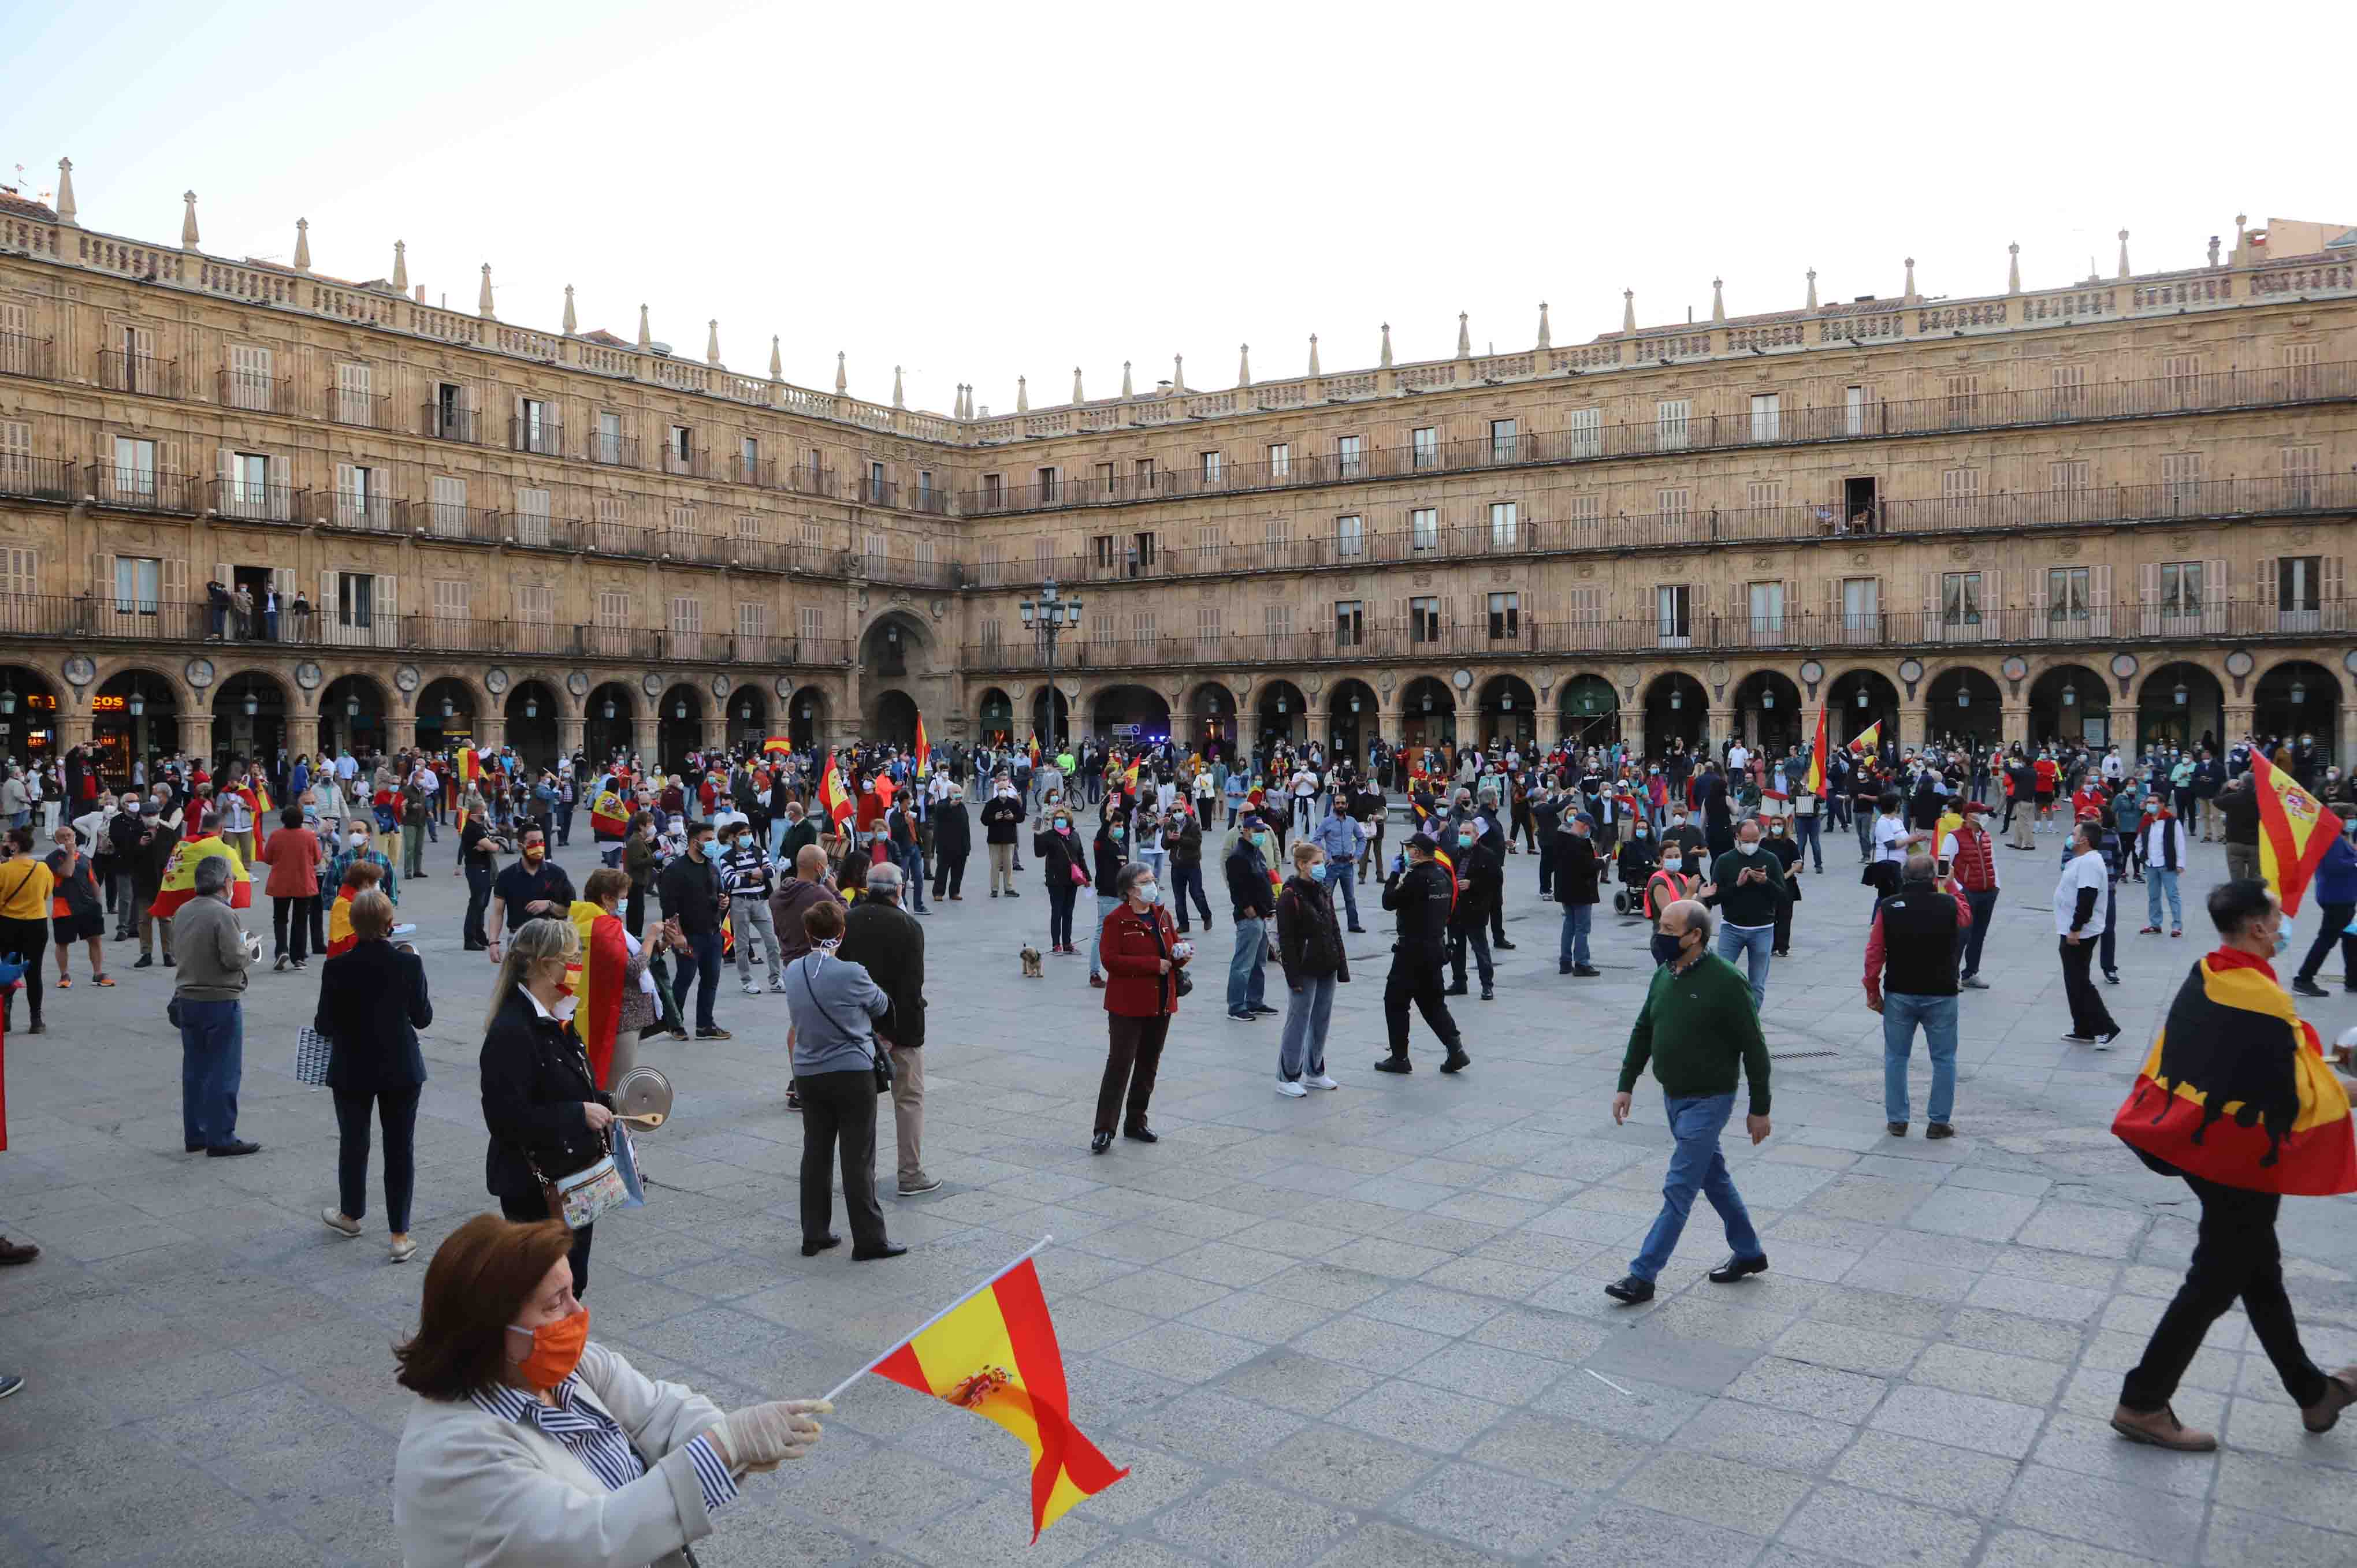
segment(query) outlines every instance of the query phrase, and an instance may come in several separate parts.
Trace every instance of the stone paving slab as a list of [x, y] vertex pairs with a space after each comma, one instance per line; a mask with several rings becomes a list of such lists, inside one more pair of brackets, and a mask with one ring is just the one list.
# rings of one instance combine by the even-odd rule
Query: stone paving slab
[[[1706, 1208], [1689, 1228], [1652, 1305], [1632, 1311], [1602, 1296], [1652, 1220], [1668, 1139], [1651, 1083], [1619, 1130], [1605, 1104], [1650, 968], [1641, 926], [1600, 918], [1598, 981], [1555, 975], [1555, 909], [1536, 900], [1533, 861], [1512, 858], [1496, 1002], [1455, 999], [1476, 1065], [1445, 1079], [1425, 1036], [1413, 1077], [1375, 1076], [1385, 938], [1356, 938], [1330, 1039], [1339, 1092], [1288, 1101], [1271, 1091], [1278, 1028], [1219, 1016], [1228, 921], [1205, 937], [1206, 980], [1175, 1026], [1154, 1112], [1162, 1144], [1086, 1150], [1105, 1026], [1076, 960], [1021, 980], [1014, 950], [1046, 920], [1047, 899], [936, 905], [931, 940], [928, 1165], [948, 1184], [931, 1198], [887, 1201], [907, 1258], [874, 1267], [798, 1256], [798, 1121], [784, 1111], [783, 1009], [723, 981], [724, 1042], [643, 1047], [678, 1085], [677, 1124], [644, 1142], [651, 1205], [601, 1224], [593, 1261], [593, 1332], [642, 1366], [729, 1402], [821, 1391], [1037, 1238], [1080, 1423], [1132, 1476], [1029, 1545], [1022, 1455], [989, 1425], [874, 1379], [851, 1391], [812, 1461], [750, 1484], [699, 1553], [705, 1563], [1293, 1568], [1611, 1563], [2071, 1565], [2357, 1562], [2357, 1430], [2309, 1438], [2238, 1312], [2220, 1321], [2177, 1402], [2188, 1421], [2223, 1423], [2219, 1455], [2175, 1456], [2120, 1443], [2103, 1423], [2191, 1248], [2191, 1204], [2120, 1149], [2107, 1122], [2196, 944], [2120, 936], [2122, 1049], [2072, 1048], [2046, 916], [2053, 852], [2009, 853], [1986, 969], [1997, 988], [1964, 998], [1955, 1141], [1892, 1140], [1882, 1132], [1880, 1031], [1857, 983], [1867, 896], [1842, 854], [1806, 884], [1792, 958], [1774, 966], [1766, 1032], [1777, 1063], [1773, 1138], [1726, 1151], [1771, 1255], [1771, 1273], [1727, 1288], [1701, 1279], [1726, 1250]], [[0, 1364], [30, 1380], [0, 1412], [0, 1563], [389, 1564], [393, 1445], [408, 1407], [387, 1349], [413, 1319], [423, 1268], [385, 1262], [378, 1215], [357, 1243], [328, 1234], [315, 1216], [335, 1196], [332, 1106], [287, 1075], [317, 976], [257, 974], [249, 997], [242, 1128], [265, 1152], [226, 1163], [178, 1152], [177, 1038], [161, 1017], [169, 978], [113, 946], [120, 985], [49, 998], [50, 1033], [9, 1040], [11, 1149], [0, 1158], [0, 1230], [43, 1244], [38, 1264], [0, 1273]], [[443, 843], [404, 895], [437, 998], [419, 1122], [416, 1230], [425, 1249], [487, 1206], [474, 1062], [489, 967], [457, 942], [462, 893]], [[2285, 1206], [2286, 1270], [2312, 1354], [2328, 1367], [2357, 1359], [2357, 1204], [2298, 1199]], [[2339, 994], [2308, 1014], [2329, 1034], [2357, 1021]], [[2191, 893], [2222, 873], [2213, 847], [2196, 849]]]

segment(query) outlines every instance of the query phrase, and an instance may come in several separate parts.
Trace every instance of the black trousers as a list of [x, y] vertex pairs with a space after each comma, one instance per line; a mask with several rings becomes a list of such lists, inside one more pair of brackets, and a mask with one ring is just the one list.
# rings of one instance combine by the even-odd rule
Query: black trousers
[[[42, 999], [41, 978], [51, 938], [47, 918], [26, 919], [0, 918], [0, 955], [18, 957], [26, 963], [20, 985], [27, 998], [31, 1022], [39, 1023], [42, 1019]], [[0, 1007], [13, 1020], [13, 992]]]
[[2116, 880], [2107, 881], [2105, 895], [2105, 928], [2097, 944], [2097, 957], [2102, 970], [2107, 976], [2116, 973], [2117, 966], [2115, 947], [2118, 926], [2116, 894]]
[[2305, 1353], [2284, 1283], [2276, 1224], [2281, 1199], [2277, 1195], [2221, 1186], [2191, 1175], [2183, 1176], [2201, 1204], [2197, 1240], [2185, 1280], [2156, 1327], [2139, 1364], [2125, 1377], [2119, 1402], [2135, 1412], [2150, 1412], [2167, 1405], [2212, 1323], [2240, 1299], [2253, 1329], [2293, 1401], [2304, 1406], [2316, 1402], [2326, 1392], [2326, 1377]]
[[1983, 891], [1967, 891], [1966, 897], [1972, 917], [1972, 924], [1963, 939], [1962, 974], [1966, 977], [1975, 976], [1980, 966], [1983, 949], [1999, 890], [1995, 888]]
[[462, 928], [462, 940], [468, 946], [488, 945], [489, 938], [485, 927], [485, 915], [495, 880], [490, 855], [477, 854], [470, 856], [465, 873], [468, 892], [468, 899]]
[[2083, 938], [2076, 943], [2057, 937], [2066, 993], [2072, 1012], [2073, 1034], [2083, 1036], [2099, 1036], [2115, 1032], [2118, 1027], [2091, 980], [2091, 967], [2098, 945], [2094, 938]]
[[[568, 1259], [574, 1278], [574, 1289], [576, 1296], [586, 1293], [588, 1276], [588, 1262], [594, 1230], [593, 1225], [576, 1230]], [[534, 1222], [548, 1219], [551, 1216], [544, 1197], [536, 1193], [522, 1198], [502, 1196], [500, 1201], [502, 1216], [511, 1221]]]
[[1096, 1108], [1094, 1130], [1103, 1133], [1115, 1130], [1115, 1111], [1126, 1109], [1124, 1125], [1130, 1129], [1143, 1128], [1168, 1030], [1170, 1015], [1139, 1018], [1109, 1013], [1109, 1047]]
[[272, 912], [275, 957], [290, 957], [298, 962], [307, 960], [310, 952], [308, 942], [311, 910], [319, 902], [317, 895], [272, 898]]
[[1178, 929], [1183, 932], [1189, 929], [1189, 899], [1190, 896], [1206, 929], [1211, 929], [1212, 916], [1204, 888], [1200, 861], [1186, 865], [1172, 864], [1170, 901], [1177, 917]]
[[1458, 1049], [1460, 1036], [1443, 994], [1444, 949], [1438, 946], [1406, 947], [1395, 943], [1385, 986], [1383, 1003], [1391, 1055], [1400, 1058], [1408, 1055], [1409, 1013], [1411, 1000], [1446, 1048]]
[[1050, 906], [1050, 937], [1051, 948], [1072, 945], [1075, 903], [1078, 887], [1067, 880], [1061, 884], [1050, 883], [1047, 889]]
[[384, 1145], [384, 1191], [389, 1231], [397, 1235], [408, 1231], [414, 1180], [414, 1128], [421, 1089], [414, 1087], [374, 1090], [332, 1090], [339, 1129], [339, 1177], [340, 1208], [344, 1216], [356, 1220], [364, 1217], [371, 1143], [370, 1111], [373, 1101], [382, 1125]]
[[1555, 854], [1555, 835], [1549, 834], [1538, 846], [1538, 886], [1541, 899], [1551, 898]]
[[948, 895], [958, 895], [962, 893], [963, 875], [968, 854], [961, 852], [952, 858], [944, 856], [935, 858], [932, 892], [937, 901]]
[[877, 1196], [874, 1169], [878, 1098], [872, 1069], [801, 1075], [794, 1081], [802, 1102], [804, 1144], [800, 1165], [799, 1214], [804, 1242], [820, 1241], [831, 1234], [834, 1176], [838, 1152], [845, 1209], [856, 1251], [876, 1251], [888, 1244], [884, 1218]]
[[1468, 931], [1453, 933], [1449, 941], [1450, 989], [1463, 990], [1467, 983], [1467, 949], [1469, 942], [1483, 991], [1492, 989], [1494, 972], [1489, 942], [1483, 930], [1477, 926]]
[[2329, 956], [2335, 942], [2339, 943], [2343, 956], [2344, 983], [2357, 985], [2357, 938], [2343, 934], [2353, 914], [2357, 914], [2357, 905], [2343, 903], [2319, 905], [2320, 929], [2298, 972], [2298, 978], [2311, 981]]

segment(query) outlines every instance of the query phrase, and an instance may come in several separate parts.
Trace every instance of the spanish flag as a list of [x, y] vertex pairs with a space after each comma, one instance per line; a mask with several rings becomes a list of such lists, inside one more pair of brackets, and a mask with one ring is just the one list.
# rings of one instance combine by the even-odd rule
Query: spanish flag
[[[454, 780], [459, 799], [462, 802], [468, 789], [479, 785], [482, 771], [479, 755], [472, 746], [461, 746], [455, 755]], [[468, 820], [468, 813], [462, 804], [456, 814], [456, 829], [462, 834]]]
[[622, 922], [596, 902], [576, 899], [569, 907], [568, 917], [581, 940], [577, 963], [568, 968], [567, 980], [576, 995], [576, 1029], [593, 1070], [595, 1083], [601, 1090], [610, 1088], [611, 1067], [629, 955]]
[[591, 822], [593, 837], [610, 840], [620, 839], [626, 835], [628, 829], [628, 816], [621, 796], [614, 789], [609, 788], [600, 791], [594, 799], [591, 807]]
[[790, 738], [782, 736], [770, 736], [764, 740], [762, 748], [765, 755], [787, 756], [791, 754], [791, 748]]
[[329, 906], [327, 929], [328, 940], [325, 956], [334, 957], [350, 950], [356, 943], [357, 938], [350, 922], [350, 911], [355, 890], [350, 884], [339, 887]]
[[830, 754], [820, 783], [820, 796], [822, 806], [839, 832], [854, 816], [854, 803], [841, 779], [838, 759]]
[[1878, 742], [1881, 721], [1878, 720], [1848, 743], [1848, 749], [1861, 755], [1868, 754]]
[[168, 918], [195, 895], [194, 885], [197, 866], [202, 860], [217, 855], [226, 858], [233, 870], [230, 901], [232, 908], [242, 908], [252, 906], [251, 875], [238, 852], [217, 834], [178, 843], [167, 862], [151, 912], [157, 918]]
[[2318, 1032], [2301, 1018], [2265, 961], [2233, 950], [2220, 950], [2193, 964], [2111, 1130], [2158, 1170], [2184, 1173], [2231, 1187], [2291, 1196], [2329, 1196], [2357, 1191], [2357, 1152], [2347, 1091], [2323, 1058]]
[[917, 777], [921, 778], [929, 774], [931, 769], [931, 748], [923, 719], [920, 712], [916, 723], [912, 754]]
[[2318, 865], [2342, 829], [2342, 820], [2254, 748], [2252, 789], [2256, 792], [2259, 810], [2260, 875], [2276, 893], [2287, 917], [2296, 914]]
[[1824, 786], [1827, 736], [1827, 717], [1825, 706], [1821, 704], [1810, 761], [1803, 785], [1804, 791], [1811, 794], [1822, 794]]
[[1071, 1422], [1060, 1351], [1034, 1265], [1028, 1255], [937, 1317], [873, 1367], [876, 1374], [979, 1414], [1020, 1438], [1031, 1453], [1033, 1541], [1080, 1500], [1102, 1491], [1130, 1473], [1114, 1467]]

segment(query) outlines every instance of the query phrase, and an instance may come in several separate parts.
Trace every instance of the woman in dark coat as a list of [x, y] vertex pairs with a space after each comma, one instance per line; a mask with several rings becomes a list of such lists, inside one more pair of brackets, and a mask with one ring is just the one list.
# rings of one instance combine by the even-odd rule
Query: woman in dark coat
[[934, 853], [933, 897], [937, 900], [961, 901], [963, 867], [971, 851], [971, 822], [962, 787], [952, 787], [947, 795], [933, 807]]
[[388, 897], [372, 888], [353, 898], [349, 915], [356, 942], [350, 950], [325, 961], [313, 1027], [331, 1044], [327, 1080], [333, 1096], [340, 1133], [339, 1173], [340, 1207], [322, 1210], [322, 1221], [347, 1237], [358, 1237], [364, 1214], [371, 1103], [377, 1111], [384, 1139], [384, 1185], [392, 1262], [406, 1262], [416, 1250], [408, 1230], [414, 1176], [414, 1134], [416, 1108], [426, 1074], [415, 1031], [431, 1025], [433, 1015], [421, 958], [389, 942], [394, 910]]
[[1069, 803], [1060, 803], [1046, 816], [1046, 824], [1034, 839], [1035, 856], [1039, 860], [1050, 906], [1050, 950], [1072, 955], [1078, 951], [1072, 941], [1075, 905], [1082, 884], [1072, 875], [1076, 866], [1085, 879], [1089, 871], [1086, 843], [1077, 836]]
[[1101, 1081], [1092, 1147], [1100, 1155], [1112, 1145], [1116, 1111], [1123, 1113], [1122, 1133], [1130, 1139], [1152, 1144], [1159, 1139], [1148, 1127], [1146, 1114], [1168, 1028], [1178, 1006], [1177, 974], [1187, 960], [1176, 951], [1178, 940], [1169, 910], [1158, 902], [1159, 890], [1147, 865], [1135, 862], [1120, 866], [1113, 877], [1118, 901], [1101, 922], [1095, 951], [1109, 978], [1105, 988], [1109, 1029], [1108, 1058]]
[[[513, 936], [495, 983], [479, 1063], [483, 1109], [490, 1135], [486, 1183], [509, 1219], [529, 1222], [551, 1218], [543, 1183], [575, 1174], [606, 1155], [612, 1112], [609, 1099], [597, 1090], [587, 1058], [570, 1021], [571, 1001], [563, 992], [566, 969], [579, 952], [579, 937], [569, 920], [544, 918], [530, 921]], [[577, 1294], [585, 1291], [593, 1226], [577, 1229], [570, 1256]]]

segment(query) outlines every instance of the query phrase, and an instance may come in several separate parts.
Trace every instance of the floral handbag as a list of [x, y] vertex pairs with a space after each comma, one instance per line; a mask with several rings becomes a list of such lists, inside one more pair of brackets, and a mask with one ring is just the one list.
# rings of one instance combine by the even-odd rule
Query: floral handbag
[[527, 1157], [527, 1162], [546, 1196], [550, 1214], [576, 1230], [588, 1227], [608, 1209], [631, 1205], [630, 1194], [611, 1152], [580, 1170], [552, 1181]]

